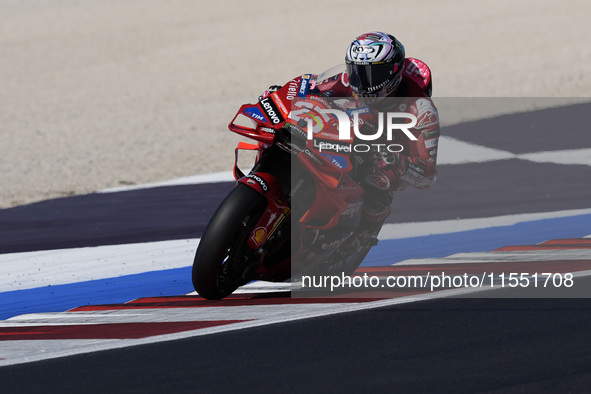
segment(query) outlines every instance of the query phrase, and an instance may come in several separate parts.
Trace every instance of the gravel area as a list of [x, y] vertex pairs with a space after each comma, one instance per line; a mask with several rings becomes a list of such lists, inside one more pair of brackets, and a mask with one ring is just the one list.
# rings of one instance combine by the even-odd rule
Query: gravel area
[[[130, 184], [137, 184], [232, 169], [234, 144], [240, 139], [225, 127], [242, 103], [253, 102], [269, 84], [281, 84], [301, 73], [316, 73], [342, 62], [347, 44], [360, 33], [379, 29], [393, 34], [404, 43], [408, 55], [424, 60], [433, 69], [435, 97], [572, 97], [579, 101], [591, 97], [591, 59], [590, 30], [591, 1], [583, 0], [504, 0], [346, 1], [228, 1], [203, 2], [188, 0], [0, 0], [0, 208]], [[448, 123], [517, 110], [501, 105], [497, 108], [481, 108], [443, 120]], [[523, 110], [535, 106], [524, 101]]]

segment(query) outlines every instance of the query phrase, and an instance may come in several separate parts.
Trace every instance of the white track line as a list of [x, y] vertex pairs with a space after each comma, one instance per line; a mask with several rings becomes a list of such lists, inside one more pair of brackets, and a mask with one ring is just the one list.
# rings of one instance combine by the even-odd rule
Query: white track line
[[166, 186], [190, 185], [208, 183], [229, 182], [235, 180], [232, 171], [226, 171], [222, 172], [197, 175], [193, 176], [178, 178], [166, 181], [143, 184], [138, 185], [109, 188], [98, 191], [100, 193], [110, 193], [143, 189]]
[[502, 251], [481, 252], [473, 253], [458, 253], [442, 258], [408, 259], [393, 265], [397, 266], [416, 265], [416, 264], [429, 265], [475, 263], [510, 262], [533, 262], [570, 260], [568, 261], [579, 260], [591, 260], [591, 249], [551, 249], [547, 250]]
[[198, 243], [198, 239], [186, 239], [145, 243], [115, 245], [30, 252], [0, 254], [0, 264], [2, 271], [0, 278], [0, 292], [29, 289], [52, 285], [60, 285], [121, 276], [191, 266]]
[[389, 224], [384, 225], [379, 235], [379, 240], [409, 238], [428, 235], [453, 233], [457, 232], [496, 227], [509, 226], [524, 222], [567, 217], [591, 214], [591, 209], [577, 209], [575, 210], [566, 210], [550, 212], [507, 215], [483, 218], [459, 219], [411, 223]]
[[[309, 304], [295, 312], [297, 308], [293, 308], [289, 314], [281, 313], [281, 316], [265, 314], [256, 320], [194, 330], [139, 339], [115, 340], [56, 340], [10, 341], [11, 346], [2, 349], [2, 355], [4, 359], [0, 359], [0, 366], [17, 364], [100, 351], [181, 339], [270, 325], [294, 321], [391, 306], [449, 297], [468, 297], [484, 291], [495, 291], [487, 287], [468, 287], [421, 294], [412, 296], [361, 303], [339, 304]], [[591, 270], [574, 273], [573, 277], [591, 276]], [[277, 309], [282, 310], [287, 305], [276, 305]], [[221, 312], [226, 311], [228, 307], [223, 307]], [[271, 308], [265, 310], [268, 314]], [[251, 308], [247, 305], [244, 309]], [[195, 308], [197, 313], [200, 308]]]
[[[371, 302], [342, 304], [307, 304], [305, 309], [290, 315], [281, 314], [281, 316], [267, 315], [255, 320], [171, 334], [162, 335], [139, 339], [112, 340], [37, 340], [29, 341], [23, 340], [0, 343], [0, 366], [18, 364], [62, 357], [107, 350], [117, 349], [140, 345], [155, 343], [208, 335], [281, 323], [352, 312], [366, 310], [395, 305], [411, 303], [445, 297], [466, 295], [483, 289], [466, 289], [462, 288], [399, 298]], [[277, 305], [278, 309], [282, 309], [286, 305]], [[227, 309], [223, 306], [222, 313]]]
[[[68, 284], [122, 276], [191, 266], [199, 239], [178, 240], [66, 249], [0, 254], [0, 264], [3, 274], [0, 278], [0, 292], [36, 288], [52, 285]], [[385, 224], [379, 236], [380, 240], [399, 239], [513, 225], [519, 223], [545, 219], [559, 218], [591, 214], [591, 209], [581, 209], [552, 212], [498, 216], [498, 217], [395, 224]]]

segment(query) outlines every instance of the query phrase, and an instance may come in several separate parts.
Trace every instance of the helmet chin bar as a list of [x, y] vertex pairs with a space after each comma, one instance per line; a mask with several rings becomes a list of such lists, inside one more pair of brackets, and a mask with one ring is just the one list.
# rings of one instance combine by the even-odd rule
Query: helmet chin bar
[[347, 63], [347, 73], [349, 78], [349, 82], [351, 86], [357, 93], [360, 97], [383, 97], [386, 95], [391, 94], [400, 83], [403, 69], [402, 64], [390, 63], [367, 64], [365, 63]]
[[387, 84], [380, 88], [375, 88], [376, 92], [369, 93], [367, 92], [362, 93], [355, 91], [355, 87], [352, 87], [355, 97], [365, 97], [369, 98], [374, 97], [387, 97], [396, 91], [402, 80], [402, 75], [399, 75], [396, 79]]

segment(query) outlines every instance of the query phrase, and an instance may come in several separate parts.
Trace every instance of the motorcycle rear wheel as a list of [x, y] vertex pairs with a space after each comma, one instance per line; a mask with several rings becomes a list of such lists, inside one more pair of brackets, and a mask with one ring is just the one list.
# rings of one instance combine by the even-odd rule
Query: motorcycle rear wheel
[[210, 300], [219, 300], [229, 295], [240, 286], [247, 283], [250, 279], [246, 273], [249, 263], [247, 255], [250, 250], [246, 245], [248, 238], [257, 222], [266, 208], [266, 198], [255, 190], [243, 184], [239, 183], [227, 196], [215, 213], [204, 232], [195, 255], [192, 272], [192, 279], [195, 290], [203, 297]]

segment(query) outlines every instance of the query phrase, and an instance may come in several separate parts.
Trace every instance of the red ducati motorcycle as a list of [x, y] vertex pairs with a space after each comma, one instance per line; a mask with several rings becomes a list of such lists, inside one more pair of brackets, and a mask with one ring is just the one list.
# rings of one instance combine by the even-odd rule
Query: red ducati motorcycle
[[[243, 104], [229, 126], [229, 130], [259, 142], [255, 144], [240, 143], [236, 149], [234, 172], [237, 184], [220, 205], [204, 232], [194, 258], [192, 279], [195, 290], [205, 299], [221, 299], [229, 295], [239, 287], [253, 280], [281, 282], [307, 275], [329, 275], [354, 272], [371, 248], [371, 244], [361, 244], [353, 241], [351, 236], [359, 224], [363, 207], [364, 190], [355, 179], [361, 179], [360, 168], [354, 165], [351, 149], [352, 140], [340, 140], [337, 117], [323, 111], [342, 107], [321, 97], [310, 95], [309, 91], [316, 82], [316, 75], [304, 75], [294, 79], [277, 91], [260, 99], [257, 104]], [[238, 167], [238, 152], [243, 149], [257, 151], [256, 164], [246, 176]]]

